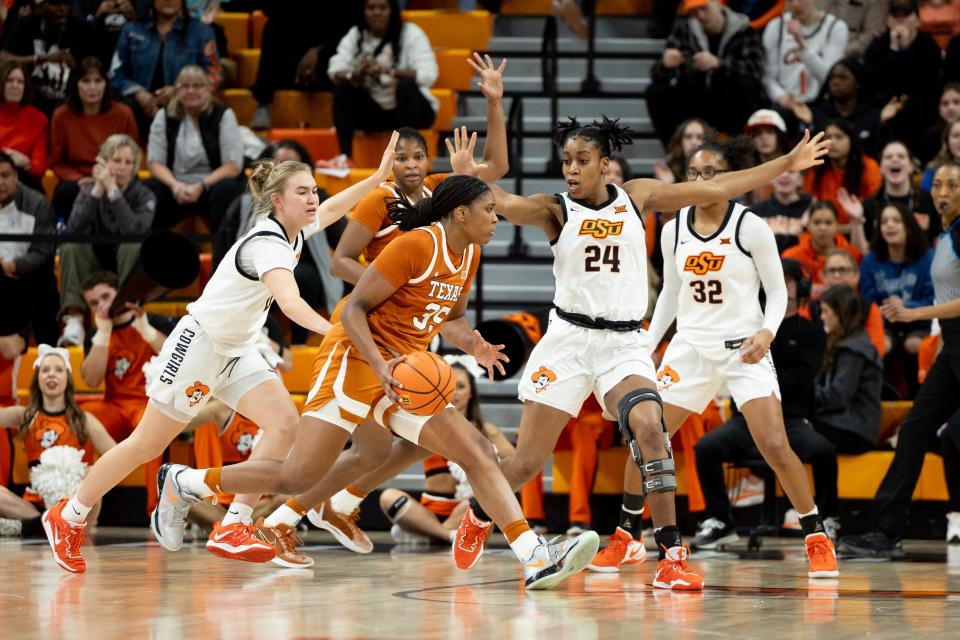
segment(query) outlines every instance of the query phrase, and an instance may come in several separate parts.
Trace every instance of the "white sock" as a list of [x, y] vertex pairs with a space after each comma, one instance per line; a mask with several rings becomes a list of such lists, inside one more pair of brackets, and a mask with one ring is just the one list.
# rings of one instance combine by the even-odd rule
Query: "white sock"
[[343, 489], [333, 496], [330, 501], [332, 508], [339, 513], [344, 514], [351, 514], [354, 510], [358, 508], [364, 499], [364, 497], [360, 497], [355, 495], [346, 489]]
[[449, 540], [452, 544], [456, 539], [457, 530], [453, 530], [449, 531]]
[[213, 496], [213, 492], [207, 485], [205, 479], [206, 469], [197, 469], [187, 468], [179, 472], [176, 476], [176, 481], [178, 485], [188, 492], [205, 498]]
[[84, 523], [86, 518], [92, 507], [83, 505], [74, 495], [64, 507], [62, 511], [62, 517], [69, 522], [78, 523]]
[[521, 562], [526, 562], [531, 559], [534, 551], [541, 543], [540, 539], [531, 529], [523, 533], [510, 543], [510, 547]]
[[296, 511], [285, 504], [279, 507], [265, 519], [264, 524], [269, 527], [275, 527], [279, 524], [285, 524], [295, 528], [299, 524], [302, 518]]
[[799, 514], [799, 518], [805, 518], [818, 515], [818, 508], [815, 504], [813, 508], [810, 512], [803, 514]]
[[226, 526], [231, 524], [240, 523], [246, 520], [251, 522], [252, 520], [253, 507], [242, 503], [233, 502], [221, 522], [221, 526]]

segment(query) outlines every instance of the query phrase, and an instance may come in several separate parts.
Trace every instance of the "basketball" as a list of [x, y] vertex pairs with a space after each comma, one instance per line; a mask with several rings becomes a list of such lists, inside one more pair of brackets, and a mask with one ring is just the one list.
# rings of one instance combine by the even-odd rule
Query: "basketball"
[[442, 410], [452, 399], [456, 384], [455, 376], [450, 365], [435, 353], [419, 351], [407, 355], [404, 361], [397, 365], [393, 371], [393, 376], [404, 388], [393, 388], [402, 397], [402, 409], [420, 416], [432, 416]]

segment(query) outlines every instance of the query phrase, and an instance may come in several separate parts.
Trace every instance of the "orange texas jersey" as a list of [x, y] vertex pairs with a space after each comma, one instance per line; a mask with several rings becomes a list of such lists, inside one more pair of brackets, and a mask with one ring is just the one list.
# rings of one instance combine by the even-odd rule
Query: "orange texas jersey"
[[234, 411], [220, 434], [222, 461], [227, 464], [241, 462], [249, 458], [255, 441], [260, 429], [257, 424], [238, 413]]
[[85, 451], [84, 460], [88, 463], [92, 462], [92, 447], [89, 441], [85, 445], [81, 443], [76, 433], [69, 425], [65, 412], [50, 414], [38, 410], [25, 435], [24, 446], [28, 464], [32, 465], [39, 462], [41, 454], [47, 449], [54, 446], [70, 446]]
[[[389, 181], [383, 183], [376, 189], [366, 195], [355, 207], [349, 218], [358, 222], [369, 230], [374, 236], [364, 251], [363, 256], [366, 264], [371, 264], [391, 241], [402, 233], [390, 218], [387, 211], [387, 201], [401, 196], [400, 188], [396, 183]], [[441, 173], [427, 176], [424, 180], [423, 187], [423, 195], [427, 197], [431, 196], [433, 191], [449, 174]]]

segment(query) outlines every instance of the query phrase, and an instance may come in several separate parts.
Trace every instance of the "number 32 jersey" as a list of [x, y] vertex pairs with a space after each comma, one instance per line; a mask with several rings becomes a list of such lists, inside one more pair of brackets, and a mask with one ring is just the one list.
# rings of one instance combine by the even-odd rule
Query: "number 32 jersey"
[[595, 207], [572, 198], [566, 193], [557, 194], [564, 216], [564, 226], [552, 249], [555, 257], [553, 269], [556, 283], [554, 305], [564, 311], [614, 321], [638, 321], [645, 317], [648, 299], [648, 282], [645, 231], [640, 213], [628, 194], [618, 186], [608, 185], [609, 200]]
[[662, 246], [673, 245], [675, 267], [679, 282], [677, 329], [690, 344], [707, 347], [721, 345], [724, 341], [752, 336], [763, 326], [764, 316], [759, 301], [760, 277], [750, 249], [755, 236], [768, 236], [768, 228], [762, 220], [739, 203], [730, 203], [726, 216], [715, 232], [705, 238], [694, 230], [694, 207], [681, 209], [676, 219], [664, 226]]

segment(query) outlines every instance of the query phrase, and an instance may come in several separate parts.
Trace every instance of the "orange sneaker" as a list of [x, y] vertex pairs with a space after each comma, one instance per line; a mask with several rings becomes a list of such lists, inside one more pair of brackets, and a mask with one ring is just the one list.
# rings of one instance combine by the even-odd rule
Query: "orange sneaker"
[[485, 522], [474, 515], [472, 508], [469, 508], [459, 526], [453, 545], [453, 554], [457, 567], [463, 570], [469, 569], [476, 564], [483, 552], [484, 544], [493, 529], [492, 522]]
[[86, 569], [86, 563], [80, 552], [84, 539], [84, 530], [87, 523], [75, 523], [65, 520], [62, 516], [62, 511], [68, 500], [63, 498], [58, 504], [43, 513], [41, 521], [53, 553], [54, 559], [61, 568], [74, 573], [83, 573]]
[[255, 526], [258, 538], [267, 543], [273, 545], [275, 552], [275, 557], [270, 560], [273, 564], [288, 568], [299, 568], [304, 569], [312, 567], [314, 563], [313, 559], [297, 551], [297, 547], [303, 545], [303, 541], [297, 536], [295, 527], [281, 523], [274, 527], [264, 525], [264, 518], [260, 517]]
[[216, 522], [206, 544], [207, 550], [220, 557], [258, 563], [264, 563], [272, 560], [276, 555], [275, 547], [259, 537], [256, 529], [252, 524], [234, 523], [227, 525]]
[[616, 530], [608, 539], [608, 545], [596, 555], [588, 567], [591, 571], [605, 573], [618, 572], [621, 565], [630, 565], [642, 562], [646, 557], [646, 550], [641, 540], [634, 540], [628, 532], [618, 526]]
[[839, 576], [836, 554], [833, 543], [823, 531], [805, 536], [806, 553], [809, 561], [808, 578], [833, 578]]
[[329, 499], [317, 510], [310, 509], [307, 514], [308, 520], [317, 527], [330, 532], [341, 545], [356, 553], [367, 554], [373, 551], [373, 544], [365, 533], [358, 525], [360, 513], [359, 506], [349, 515], [342, 514], [332, 508]]
[[691, 571], [686, 562], [689, 555], [689, 550], [687, 546], [672, 547], [667, 550], [665, 558], [659, 561], [655, 578], [652, 584], [658, 588], [688, 591], [701, 591], [703, 587], [703, 577]]

